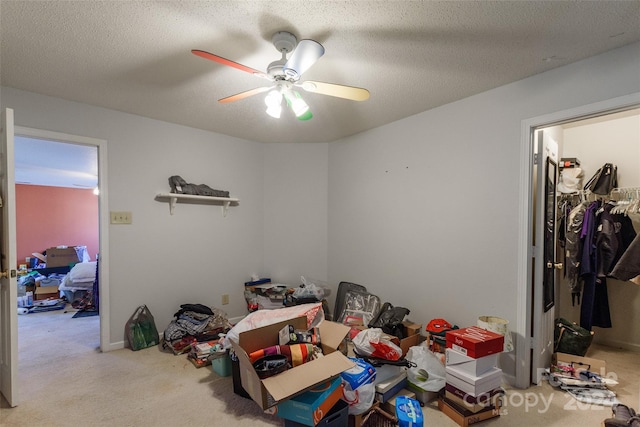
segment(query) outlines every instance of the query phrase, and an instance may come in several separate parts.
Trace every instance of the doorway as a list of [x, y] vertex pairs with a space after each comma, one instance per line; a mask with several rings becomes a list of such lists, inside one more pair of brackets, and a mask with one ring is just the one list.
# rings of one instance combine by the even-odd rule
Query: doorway
[[15, 130], [16, 137], [23, 137], [63, 143], [97, 147], [97, 168], [99, 195], [97, 196], [98, 202], [98, 230], [99, 236], [98, 251], [100, 255], [99, 268], [97, 277], [99, 284], [100, 306], [99, 320], [100, 326], [99, 340], [100, 344], [100, 351], [111, 351], [110, 341], [109, 318], [109, 286], [108, 221], [109, 216], [108, 197], [107, 162], [107, 141], [100, 139], [56, 132], [24, 127], [16, 125]]
[[[82, 298], [91, 291], [97, 303], [98, 294], [94, 288], [99, 250], [98, 146], [15, 135], [14, 139], [16, 211], [16, 250], [19, 267], [19, 295], [31, 288], [34, 292], [34, 304], [51, 304], [36, 307], [24, 316], [18, 316], [19, 349], [23, 347], [26, 335], [35, 335], [42, 330], [40, 324], [44, 320], [51, 332], [42, 337], [45, 342], [51, 340], [52, 346], [61, 341], [69, 327], [53, 327], [51, 319], [79, 317], [83, 314], [97, 314], [97, 310], [73, 315], [83, 302]], [[86, 319], [75, 321], [74, 329], [84, 324], [84, 336], [93, 343], [99, 343], [99, 317], [90, 322]], [[52, 248], [61, 246], [83, 264], [69, 270], [67, 258], [59, 263], [48, 262], [54, 254]], [[63, 297], [68, 304], [61, 303], [53, 304]], [[36, 283], [40, 285], [46, 283], [52, 286], [32, 287]], [[65, 313], [47, 320], [52, 314]], [[42, 260], [42, 253], [46, 255], [46, 265]], [[21, 363], [23, 354], [19, 351], [19, 359]]]
[[[532, 178], [535, 155], [534, 136], [536, 131], [561, 125], [565, 125], [587, 119], [600, 118], [616, 113], [625, 112], [640, 107], [640, 94], [634, 94], [573, 109], [522, 121], [520, 195], [520, 216], [518, 296], [518, 308], [516, 353], [519, 360], [516, 369], [516, 387], [527, 388], [532, 384], [532, 373], [549, 366], [534, 366], [534, 359], [543, 360], [542, 358], [534, 358], [534, 354], [542, 353], [545, 343], [538, 337], [533, 335], [534, 302], [532, 278], [536, 262], [542, 262], [541, 257], [536, 261], [535, 255], [541, 251], [534, 244], [534, 226], [540, 223], [535, 221], [532, 211], [532, 199], [537, 182]], [[563, 304], [559, 291], [564, 284], [559, 283], [554, 295], [558, 304]], [[536, 294], [536, 298], [543, 298], [542, 292]], [[553, 330], [544, 332], [548, 336]], [[563, 314], [560, 308], [557, 314]], [[561, 149], [560, 156], [565, 156]]]

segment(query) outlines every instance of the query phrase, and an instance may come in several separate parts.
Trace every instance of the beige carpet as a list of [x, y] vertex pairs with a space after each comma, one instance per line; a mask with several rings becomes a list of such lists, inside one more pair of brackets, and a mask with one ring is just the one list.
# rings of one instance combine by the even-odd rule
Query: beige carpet
[[[191, 426], [224, 426], [233, 427], [266, 426], [284, 426], [283, 420], [263, 413], [254, 402], [233, 394], [231, 377], [219, 377], [208, 367], [197, 369], [184, 357], [163, 352], [156, 347], [135, 352], [127, 349], [104, 353], [98, 351], [99, 317], [72, 319], [73, 309], [66, 312], [60, 311], [19, 316], [20, 388], [20, 405], [9, 409], [4, 399], [0, 408], [0, 425], [4, 427], [15, 426]], [[488, 426], [600, 426], [603, 419], [610, 416], [610, 408], [578, 403], [565, 393], [545, 384], [524, 390], [509, 390], [502, 417], [482, 423]], [[618, 375], [620, 383], [615, 389], [623, 403], [638, 409], [640, 385], [640, 357], [636, 354], [594, 345], [588, 356], [607, 360], [607, 368]], [[454, 422], [438, 411], [435, 403], [424, 408], [425, 426], [457, 426]]]

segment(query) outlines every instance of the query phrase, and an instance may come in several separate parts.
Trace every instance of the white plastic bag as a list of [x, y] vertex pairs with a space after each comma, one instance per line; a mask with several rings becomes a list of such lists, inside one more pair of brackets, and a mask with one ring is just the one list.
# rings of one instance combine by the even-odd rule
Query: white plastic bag
[[348, 413], [351, 415], [358, 415], [363, 413], [371, 407], [373, 403], [375, 395], [375, 384], [372, 382], [365, 384], [359, 386], [356, 390], [352, 390], [349, 383], [342, 381], [345, 385], [343, 389], [343, 398], [349, 405]]
[[357, 353], [364, 356], [369, 356], [389, 360], [399, 360], [402, 356], [402, 349], [388, 339], [383, 337], [384, 334], [381, 328], [370, 328], [359, 332], [352, 340]]
[[406, 359], [416, 364], [416, 367], [410, 367], [407, 372], [408, 381], [421, 389], [426, 391], [437, 392], [445, 387], [446, 379], [446, 372], [445, 367], [438, 357], [431, 352], [425, 345], [416, 346], [410, 347], [406, 355]]

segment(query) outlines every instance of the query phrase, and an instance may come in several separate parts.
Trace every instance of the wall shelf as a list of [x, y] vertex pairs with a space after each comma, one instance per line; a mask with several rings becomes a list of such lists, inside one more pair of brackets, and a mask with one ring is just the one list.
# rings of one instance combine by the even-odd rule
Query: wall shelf
[[156, 200], [165, 201], [169, 201], [170, 214], [173, 215], [178, 200], [189, 202], [204, 204], [221, 204], [223, 217], [226, 217], [228, 208], [232, 203], [237, 204], [240, 199], [234, 198], [204, 196], [170, 193], [158, 193], [156, 196]]

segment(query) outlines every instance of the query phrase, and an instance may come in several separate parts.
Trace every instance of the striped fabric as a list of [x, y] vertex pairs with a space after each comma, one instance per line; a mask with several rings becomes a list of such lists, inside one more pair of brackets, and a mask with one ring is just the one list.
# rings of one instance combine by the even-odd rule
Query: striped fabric
[[277, 345], [258, 350], [248, 355], [252, 364], [259, 359], [266, 356], [279, 354], [287, 357], [293, 367], [303, 364], [313, 359], [314, 352], [313, 351], [313, 344], [294, 344], [290, 345], [285, 345], [281, 346]]

